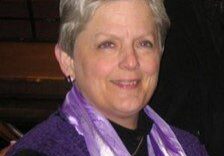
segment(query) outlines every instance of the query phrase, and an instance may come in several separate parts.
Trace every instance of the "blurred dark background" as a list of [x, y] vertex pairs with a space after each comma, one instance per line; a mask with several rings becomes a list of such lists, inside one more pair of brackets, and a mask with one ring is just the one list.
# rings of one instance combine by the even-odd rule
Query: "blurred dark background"
[[[200, 141], [205, 144], [211, 156], [223, 156], [222, 149], [224, 145], [224, 109], [222, 105], [224, 102], [224, 45], [224, 4], [223, 0], [165, 0], [165, 4], [172, 23], [168, 36], [161, 66], [160, 80], [154, 96], [150, 103], [168, 122], [177, 127], [187, 130], [195, 135], [199, 137]], [[59, 0], [0, 0], [0, 123], [9, 123], [24, 133], [38, 123], [45, 119], [60, 106], [66, 92], [70, 87], [65, 80], [54, 57], [54, 46], [58, 37], [59, 19], [58, 10]], [[0, 130], [0, 149], [8, 144], [9, 139]]]
[[166, 9], [171, 20], [171, 28], [167, 38], [166, 45], [161, 65], [160, 80], [155, 94], [151, 104], [169, 123], [189, 131], [199, 137], [200, 141], [205, 144], [208, 151], [211, 156], [224, 156], [223, 146], [224, 148], [224, 106], [224, 49], [224, 0], [165, 0]]

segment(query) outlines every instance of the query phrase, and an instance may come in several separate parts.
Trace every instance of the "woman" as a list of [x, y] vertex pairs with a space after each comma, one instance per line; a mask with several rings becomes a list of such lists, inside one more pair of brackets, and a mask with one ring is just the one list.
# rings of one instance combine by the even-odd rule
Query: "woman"
[[153, 93], [157, 83], [160, 62], [165, 40], [166, 32], [169, 26], [169, 20], [166, 14], [163, 4], [161, 0], [77, 0], [61, 0], [60, 7], [61, 25], [59, 41], [55, 49], [56, 57], [65, 76], [74, 84], [71, 90], [67, 95], [62, 107], [46, 121], [32, 130], [21, 139], [11, 150], [7, 155], [21, 155], [25, 153], [34, 153], [38, 155], [59, 156], [65, 155], [68, 156], [85, 156], [89, 155], [94, 156], [128, 156], [132, 155], [151, 156], [205, 156], [206, 152], [195, 137], [181, 130], [174, 128], [170, 128], [168, 124], [157, 115], [147, 104]]

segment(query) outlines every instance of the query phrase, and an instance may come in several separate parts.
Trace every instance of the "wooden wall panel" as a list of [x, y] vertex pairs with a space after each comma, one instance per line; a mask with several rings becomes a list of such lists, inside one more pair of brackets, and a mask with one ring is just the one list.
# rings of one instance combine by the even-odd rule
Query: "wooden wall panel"
[[36, 32], [36, 38], [37, 38], [41, 41], [56, 41], [58, 38], [59, 25], [59, 21], [37, 21], [35, 22]]
[[32, 39], [32, 34], [31, 29], [30, 22], [25, 20], [4, 20], [0, 19], [0, 40], [8, 40], [10, 39], [19, 40], [21, 41], [25, 39]]
[[58, 18], [59, 16], [59, 0], [33, 0], [32, 3], [34, 18]]
[[54, 45], [56, 44], [46, 43], [14, 43], [0, 42], [0, 78], [9, 79], [19, 78], [32, 79], [63, 79], [63, 76], [61, 72], [58, 64], [55, 58], [54, 53]]
[[41, 121], [45, 119], [60, 106], [64, 98], [66, 93], [69, 89], [70, 85], [66, 82], [64, 77], [60, 70], [59, 66], [55, 58], [54, 53], [54, 43], [14, 43], [0, 42], [0, 121], [10, 122], [18, 128], [26, 131], [34, 125]]
[[27, 18], [29, 17], [28, 12], [26, 0], [0, 0], [0, 17], [4, 17], [5, 19], [5, 17], [18, 18]]

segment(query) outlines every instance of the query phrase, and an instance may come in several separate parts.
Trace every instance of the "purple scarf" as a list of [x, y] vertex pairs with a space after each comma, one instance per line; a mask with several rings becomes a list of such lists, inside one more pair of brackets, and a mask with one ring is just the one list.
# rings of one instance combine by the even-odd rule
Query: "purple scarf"
[[[71, 125], [75, 128], [78, 133], [84, 137], [88, 150], [91, 156], [130, 156], [130, 154], [108, 120], [104, 116], [88, 103], [76, 86], [74, 85], [72, 89], [67, 93], [66, 98], [62, 107], [62, 111], [64, 112], [68, 119]], [[148, 117], [154, 122], [151, 131], [147, 134], [148, 154], [150, 156], [186, 156], [184, 151], [177, 139], [175, 135], [167, 123], [147, 105], [144, 110]]]

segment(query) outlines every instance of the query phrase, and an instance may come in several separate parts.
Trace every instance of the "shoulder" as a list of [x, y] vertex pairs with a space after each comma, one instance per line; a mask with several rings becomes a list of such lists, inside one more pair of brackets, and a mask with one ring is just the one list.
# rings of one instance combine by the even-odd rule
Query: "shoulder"
[[182, 146], [187, 155], [188, 156], [208, 156], [207, 152], [204, 146], [204, 145], [201, 144], [198, 138], [188, 132], [185, 131], [171, 126], [171, 128], [175, 134], [178, 140]]
[[73, 125], [69, 124], [63, 113], [59, 112], [55, 112], [57, 113], [52, 114], [47, 120], [38, 125], [20, 139], [17, 144], [14, 145], [10, 151], [8, 155], [10, 156], [15, 154], [22, 150], [27, 149], [39, 152], [45, 154], [49, 156], [57, 156], [61, 155], [68, 156], [73, 155], [73, 156], [77, 155], [81, 156], [82, 155], [88, 155], [88, 152], [85, 143], [84, 138], [76, 132], [76, 130], [71, 126]]

